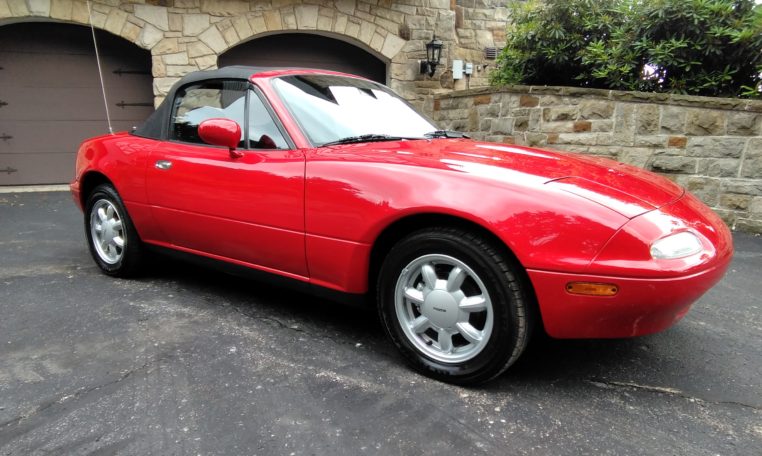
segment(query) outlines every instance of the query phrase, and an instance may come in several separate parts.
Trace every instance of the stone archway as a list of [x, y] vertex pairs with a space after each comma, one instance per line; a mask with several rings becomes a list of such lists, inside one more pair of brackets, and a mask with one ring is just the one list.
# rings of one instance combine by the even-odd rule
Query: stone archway
[[[101, 29], [135, 44], [145, 49], [150, 49], [161, 40], [167, 27], [162, 27], [162, 23], [167, 23], [167, 12], [165, 8], [148, 5], [135, 5], [132, 13], [123, 10], [116, 6], [107, 4], [93, 3], [92, 8], [92, 25], [97, 29]], [[69, 23], [90, 26], [90, 15], [85, 1], [67, 0], [37, 0], [29, 1], [0, 2], [0, 26], [17, 22], [45, 21]]]
[[369, 21], [355, 17], [350, 17], [338, 11], [313, 5], [292, 5], [277, 9], [255, 12], [221, 21], [210, 26], [198, 35], [199, 39], [217, 54], [221, 54], [231, 48], [260, 35], [294, 31], [336, 36], [367, 51], [388, 62], [395, 59], [406, 43], [390, 26], [381, 26]]
[[343, 40], [312, 33], [282, 33], [266, 35], [247, 41], [229, 49], [218, 57], [218, 66], [241, 65], [276, 67], [297, 67], [318, 68], [356, 74], [381, 83], [387, 83], [387, 67], [384, 61], [364, 50]]

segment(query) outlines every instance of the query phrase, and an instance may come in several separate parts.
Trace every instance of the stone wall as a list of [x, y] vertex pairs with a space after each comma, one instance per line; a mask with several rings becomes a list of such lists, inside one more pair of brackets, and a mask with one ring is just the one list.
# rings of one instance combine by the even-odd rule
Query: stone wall
[[733, 228], [762, 234], [762, 101], [745, 100], [560, 87], [512, 86], [499, 89], [478, 89], [435, 96], [433, 104], [434, 117], [442, 128], [464, 131], [481, 140], [558, 149], [597, 155], [603, 155], [659, 173], [683, 185], [715, 210]]
[[[313, 33], [342, 40], [366, 50], [386, 63], [389, 85], [419, 107], [431, 109], [431, 94], [454, 89], [487, 85], [487, 64], [483, 48], [504, 45], [508, 11], [503, 0], [266, 0], [249, 1], [229, 0], [141, 0], [134, 1], [94, 0], [92, 4], [92, 24], [150, 51], [153, 59], [154, 93], [158, 104], [177, 79], [191, 71], [216, 68], [218, 55], [239, 44], [261, 36], [290, 32]], [[89, 25], [90, 21], [85, 0], [0, 0], [0, 24], [28, 21], [53, 21]], [[444, 42], [443, 60], [434, 77], [420, 74], [418, 61], [425, 58], [425, 45], [435, 35]], [[474, 63], [478, 70], [470, 80], [453, 81], [450, 69], [452, 59], [463, 59]]]

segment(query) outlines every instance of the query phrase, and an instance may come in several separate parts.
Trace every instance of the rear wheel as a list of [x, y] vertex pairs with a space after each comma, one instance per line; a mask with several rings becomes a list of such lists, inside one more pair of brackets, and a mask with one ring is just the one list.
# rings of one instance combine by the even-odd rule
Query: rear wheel
[[104, 273], [114, 276], [126, 277], [135, 275], [140, 267], [143, 254], [141, 242], [119, 196], [113, 187], [108, 184], [101, 184], [94, 189], [88, 197], [84, 217], [85, 229], [90, 252], [95, 262]]
[[388, 335], [411, 365], [425, 374], [444, 381], [461, 384], [475, 384], [494, 378], [514, 363], [527, 345], [532, 318], [530, 302], [518, 264], [502, 253], [496, 245], [467, 231], [451, 228], [424, 230], [411, 234], [393, 247], [382, 266], [377, 289], [380, 316]]

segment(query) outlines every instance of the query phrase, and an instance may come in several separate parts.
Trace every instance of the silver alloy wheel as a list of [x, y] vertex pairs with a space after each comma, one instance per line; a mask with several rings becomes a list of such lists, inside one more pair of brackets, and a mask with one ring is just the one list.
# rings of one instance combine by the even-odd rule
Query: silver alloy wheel
[[403, 269], [397, 281], [395, 292], [395, 307], [397, 318], [406, 337], [419, 351], [438, 361], [448, 363], [459, 363], [467, 361], [478, 355], [486, 346], [492, 333], [494, 313], [489, 294], [483, 282], [469, 266], [454, 257], [438, 254], [428, 254], [415, 259]]
[[105, 199], [100, 199], [93, 204], [90, 213], [90, 227], [92, 242], [95, 249], [101, 260], [108, 264], [115, 264], [120, 261], [124, 253], [125, 241], [125, 233], [121, 215], [114, 204], [110, 201]]

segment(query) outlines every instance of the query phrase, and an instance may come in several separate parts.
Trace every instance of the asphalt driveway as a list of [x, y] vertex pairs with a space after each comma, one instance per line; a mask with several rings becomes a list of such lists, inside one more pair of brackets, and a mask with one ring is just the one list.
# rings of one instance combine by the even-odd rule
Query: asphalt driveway
[[0, 455], [55, 454], [214, 455], [509, 454], [590, 454], [759, 455], [762, 450], [762, 238], [736, 233], [736, 256], [727, 277], [699, 301], [683, 321], [664, 333], [630, 340], [544, 341], [534, 344], [519, 363], [494, 382], [479, 388], [460, 388], [430, 380], [409, 370], [385, 339], [374, 313], [167, 260], [158, 260], [141, 280], [115, 280], [100, 273], [87, 253], [80, 214], [65, 192], [0, 194]]

